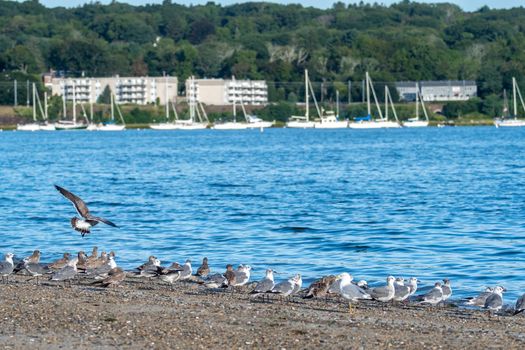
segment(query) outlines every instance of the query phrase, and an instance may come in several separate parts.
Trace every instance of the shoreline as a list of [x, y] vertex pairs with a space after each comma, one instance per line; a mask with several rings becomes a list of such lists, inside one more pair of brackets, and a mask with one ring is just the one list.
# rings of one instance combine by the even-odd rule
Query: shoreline
[[128, 278], [119, 287], [106, 289], [90, 285], [91, 280], [84, 279], [70, 287], [44, 281], [38, 286], [26, 276], [12, 276], [9, 284], [0, 285], [0, 312], [3, 316], [0, 322], [0, 343], [5, 349], [74, 347], [81, 348], [144, 348], [167, 349], [230, 348], [242, 349], [257, 348], [359, 348], [363, 349], [386, 348], [420, 349], [425, 348], [525, 348], [525, 316], [491, 316], [485, 311], [449, 306], [434, 308], [410, 304], [393, 305], [367, 301], [355, 304], [350, 313], [347, 301], [338, 297], [327, 299], [304, 299], [297, 297], [289, 301], [282, 301], [275, 297], [269, 302], [249, 295], [252, 286], [243, 287], [242, 291], [208, 290], [196, 283], [176, 282], [172, 287], [154, 279]]

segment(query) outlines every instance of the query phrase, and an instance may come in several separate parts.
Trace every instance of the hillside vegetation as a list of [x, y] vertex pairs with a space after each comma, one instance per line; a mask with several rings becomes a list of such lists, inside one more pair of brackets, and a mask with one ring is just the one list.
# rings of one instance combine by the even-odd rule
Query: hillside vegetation
[[[295, 102], [303, 97], [303, 69], [308, 68], [312, 79], [325, 100], [333, 100], [337, 88], [344, 101], [348, 100], [348, 81], [353, 81], [351, 94], [353, 100], [361, 100], [361, 82], [367, 69], [375, 81], [465, 79], [477, 81], [482, 102], [477, 103], [477, 112], [493, 116], [500, 107], [502, 90], [510, 88], [512, 75], [525, 84], [525, 9], [495, 10], [484, 7], [475, 12], [464, 12], [453, 4], [423, 4], [405, 1], [387, 7], [378, 5], [348, 5], [337, 3], [325, 10], [297, 5], [281, 5], [262, 2], [223, 6], [211, 2], [202, 6], [182, 6], [167, 0], [159, 5], [134, 6], [117, 2], [107, 5], [94, 3], [75, 8], [46, 8], [35, 0], [23, 2], [0, 1], [0, 69], [6, 73], [0, 78], [4, 81], [31, 76], [35, 81], [40, 73], [53, 69], [72, 77], [84, 73], [88, 76], [129, 75], [144, 75], [157, 76], [165, 73], [176, 76], [182, 81], [192, 74], [198, 77], [229, 77], [234, 74], [238, 79], [266, 79], [269, 83], [270, 100]], [[0, 91], [0, 103], [12, 103], [12, 92]]]

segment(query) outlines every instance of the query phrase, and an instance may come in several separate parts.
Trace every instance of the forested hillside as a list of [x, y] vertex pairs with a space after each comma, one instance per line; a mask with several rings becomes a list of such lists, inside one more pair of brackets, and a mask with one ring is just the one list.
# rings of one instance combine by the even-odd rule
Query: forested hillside
[[[375, 81], [465, 79], [478, 81], [480, 97], [500, 96], [504, 87], [509, 89], [512, 75], [525, 84], [525, 9], [493, 10], [486, 7], [472, 13], [463, 12], [459, 7], [449, 4], [422, 4], [406, 1], [387, 7], [376, 5], [346, 5], [341, 2], [326, 10], [292, 5], [281, 5], [262, 2], [223, 6], [211, 2], [203, 6], [182, 6], [168, 0], [161, 5], [131, 6], [117, 1], [107, 6], [95, 3], [72, 9], [60, 8], [49, 9], [34, 1], [19, 2], [0, 1], [0, 70], [7, 72], [38, 74], [53, 69], [74, 77], [84, 71], [87, 76], [119, 75], [175, 75], [182, 81], [191, 74], [201, 77], [230, 77], [268, 80], [272, 100], [288, 99], [290, 94], [298, 93], [293, 87], [302, 81], [304, 68], [308, 68], [313, 82], [326, 81], [326, 95], [329, 99], [336, 87], [345, 98], [348, 81], [360, 81], [367, 69]], [[355, 84], [354, 99], [360, 99], [359, 84]], [[4, 74], [4, 80], [13, 76]]]

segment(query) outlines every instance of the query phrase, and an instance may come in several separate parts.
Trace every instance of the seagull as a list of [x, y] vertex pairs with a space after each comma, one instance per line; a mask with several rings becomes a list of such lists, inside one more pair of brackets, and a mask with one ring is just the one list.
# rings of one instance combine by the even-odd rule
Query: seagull
[[387, 284], [388, 285], [384, 286], [378, 287], [367, 290], [367, 292], [372, 298], [372, 299], [383, 302], [387, 302], [393, 299], [395, 295], [395, 290], [394, 283], [395, 279], [392, 275], [386, 278]]
[[87, 269], [88, 258], [84, 251], [79, 251], [77, 255], [78, 259], [77, 265], [77, 269], [84, 271], [88, 270]]
[[496, 286], [493, 291], [487, 298], [484, 305], [484, 308], [489, 310], [490, 311], [498, 311], [502, 308], [503, 304], [503, 295], [502, 295], [506, 290], [505, 288], [500, 286]]
[[330, 285], [328, 290], [328, 294], [340, 294], [340, 285], [342, 280], [341, 278], [337, 279], [337, 277], [334, 282]]
[[271, 292], [275, 285], [273, 273], [275, 272], [271, 269], [267, 269], [266, 272], [265, 277], [257, 283], [257, 284], [250, 294], [255, 294], [256, 296], [262, 293], [267, 293]]
[[[155, 257], [156, 256], [150, 255], [147, 262], [141, 265], [134, 269], [141, 271], [139, 270], [141, 270], [149, 268], [149, 267], [154, 265], [161, 266], [160, 265], [160, 261]], [[157, 265], [157, 261], [158, 261], [158, 265]]]
[[275, 285], [271, 292], [277, 294], [281, 295], [283, 297], [287, 297], [293, 295], [295, 288], [296, 285], [302, 277], [298, 274], [293, 277], [292, 277], [285, 281], [279, 283]]
[[405, 286], [404, 284], [404, 280], [402, 277], [398, 277], [395, 281], [394, 286], [395, 290], [395, 294], [393, 300], [394, 301], [403, 301], [407, 299], [410, 295], [411, 291], [411, 289], [409, 285]]
[[28, 262], [35, 263], [39, 263], [41, 254], [39, 250], [34, 250], [32, 254], [18, 262], [15, 267], [13, 273], [17, 273], [21, 271], [25, 270], [25, 265], [26, 259]]
[[103, 279], [107, 277], [109, 272], [117, 267], [117, 265], [112, 255], [110, 255], [106, 263], [98, 267], [86, 270], [86, 274], [92, 276], [96, 279]]
[[303, 299], [307, 299], [326, 296], [331, 284], [336, 280], [336, 276], [332, 275], [328, 275], [330, 276], [325, 276], [311, 283], [309, 287], [306, 295]]
[[251, 272], [251, 266], [247, 265], [239, 265], [237, 271], [233, 271], [235, 276], [235, 278], [232, 285], [234, 287], [239, 287], [244, 285], [247, 284], [250, 278]]
[[494, 288], [488, 287], [482, 292], [478, 296], [474, 297], [467, 298], [468, 300], [464, 303], [467, 305], [477, 306], [480, 307], [484, 307], [486, 299], [494, 292]]
[[514, 315], [516, 315], [520, 313], [525, 311], [525, 294], [522, 295], [522, 296], [518, 298], [516, 302], [515, 307]]
[[226, 267], [226, 272], [224, 273], [224, 277], [226, 278], [228, 286], [233, 286], [235, 283], [236, 279], [236, 275], [232, 265], [230, 264], [229, 263]]
[[0, 262], [0, 274], [2, 277], [2, 281], [8, 283], [9, 281], [8, 279], [10, 274], [12, 273], [14, 269], [14, 265], [13, 260], [14, 254], [10, 253], [6, 253], [4, 259], [6, 259], [2, 262]]
[[418, 287], [417, 284], [419, 282], [417, 278], [413, 277], [412, 276], [409, 280], [408, 287], [410, 288], [410, 292], [409, 296], [412, 296], [416, 292]]
[[192, 271], [191, 260], [189, 259], [187, 259], [180, 274], [179, 280], [185, 280], [189, 279], [192, 275]]
[[114, 267], [116, 268], [113, 268], [108, 272], [107, 277], [102, 280], [96, 281], [95, 281], [91, 284], [99, 284], [103, 287], [112, 287], [116, 286], [121, 283], [125, 279], [126, 275], [126, 272], [124, 271], [119, 267]]
[[432, 305], [436, 305], [443, 300], [443, 293], [442, 286], [440, 282], [436, 282], [433, 288], [425, 294], [418, 297], [418, 301], [421, 303], [427, 303]]
[[77, 273], [77, 269], [76, 265], [78, 261], [78, 258], [74, 258], [69, 261], [65, 267], [53, 273], [53, 274], [51, 278], [52, 281], [69, 281], [69, 282], [76, 277]]
[[106, 219], [99, 217], [94, 216], [90, 213], [88, 208], [84, 201], [77, 196], [65, 189], [59, 186], [55, 185], [55, 188], [65, 197], [72, 202], [78, 214], [85, 219], [80, 219], [74, 216], [71, 220], [71, 225], [76, 231], [80, 232], [82, 237], [90, 233], [90, 229], [94, 226], [101, 222], [113, 227], [117, 227], [117, 225]]
[[444, 303], [452, 294], [452, 290], [450, 281], [448, 278], [444, 278], [446, 279], [443, 279], [444, 284], [442, 286], [443, 295], [442, 300]]
[[171, 284], [180, 279], [183, 268], [182, 266], [175, 262], [168, 268], [162, 270], [161, 275], [159, 275], [159, 278], [164, 282]]
[[94, 246], [92, 250], [92, 251], [91, 255], [87, 258], [88, 262], [92, 262], [97, 260], [98, 258], [98, 247], [96, 246]]
[[31, 261], [30, 257], [27, 257], [23, 259], [24, 264], [24, 268], [28, 271], [31, 276], [36, 277], [36, 282], [38, 286], [39, 283], [39, 277], [49, 273], [51, 272], [49, 267], [44, 265], [39, 264], [41, 263]]
[[301, 274], [296, 274], [295, 279], [296, 277], [296, 279], [295, 283], [294, 288], [291, 295], [293, 295], [297, 294], [300, 290], [302, 286], [302, 278]]
[[226, 277], [222, 274], [218, 273], [214, 273], [216, 274], [209, 275], [204, 279], [197, 283], [204, 284], [205, 287], [210, 288], [223, 288], [228, 286], [228, 281]]
[[57, 270], [60, 269], [64, 268], [68, 263], [70, 259], [70, 253], [67, 253], [67, 252], [63, 254], [63, 258], [61, 258], [49, 264], [48, 265], [49, 268]]
[[151, 277], [155, 277], [161, 274], [163, 270], [163, 268], [159, 265], [161, 264], [160, 260], [153, 256], [150, 256], [148, 262], [136, 268], [139, 270], [132, 273], [134, 274], [129, 276], [140, 277], [145, 277], [149, 278]]
[[370, 299], [372, 298], [364, 289], [353, 283], [352, 284], [353, 276], [345, 272], [337, 276], [337, 281], [339, 281], [339, 292], [343, 297], [351, 302], [356, 302], [363, 299]]
[[210, 269], [208, 265], [208, 261], [207, 257], [204, 257], [202, 263], [202, 264], [197, 270], [196, 275], [201, 277], [205, 277], [209, 274], [210, 270]]

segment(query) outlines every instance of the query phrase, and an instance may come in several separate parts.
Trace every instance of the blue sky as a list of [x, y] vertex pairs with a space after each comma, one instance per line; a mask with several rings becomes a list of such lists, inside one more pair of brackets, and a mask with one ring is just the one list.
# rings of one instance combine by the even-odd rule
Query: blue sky
[[[449, 0], [445, 1], [435, 0], [419, 0], [419, 2], [432, 3], [443, 2], [447, 2], [456, 4], [468, 11], [474, 11], [487, 4], [490, 8], [509, 8], [521, 6], [525, 4], [523, 0]], [[336, 1], [328, 0], [269, 0], [269, 2], [282, 3], [300, 3], [306, 6], [314, 6], [322, 8], [330, 7]], [[41, 3], [48, 7], [65, 6], [72, 7], [91, 2], [89, 0], [40, 0]], [[135, 5], [140, 5], [148, 3], [162, 3], [162, 0], [117, 0], [120, 2], [124, 2]], [[205, 4], [210, 0], [173, 0], [171, 2], [189, 5], [190, 4]], [[241, 2], [250, 2], [239, 0], [215, 0], [215, 3], [219, 3], [224, 5], [228, 5]], [[399, 0], [371, 0], [373, 1], [364, 0], [365, 3], [378, 3], [391, 4]], [[111, 0], [99, 0], [99, 2], [105, 4], [111, 2]], [[345, 3], [356, 3], [360, 0], [354, 1], [343, 1]]]

